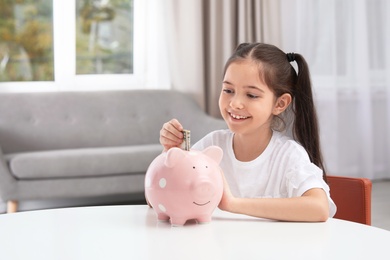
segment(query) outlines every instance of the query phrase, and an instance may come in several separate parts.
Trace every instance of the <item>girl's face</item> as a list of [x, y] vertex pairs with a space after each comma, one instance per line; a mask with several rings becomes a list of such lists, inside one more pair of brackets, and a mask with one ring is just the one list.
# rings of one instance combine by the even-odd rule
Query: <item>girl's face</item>
[[249, 60], [245, 60], [231, 63], [226, 71], [223, 81], [222, 91], [219, 100], [219, 105], [220, 111], [230, 130], [237, 134], [256, 134], [256, 135], [270, 131], [273, 116], [279, 113], [276, 96], [260, 78], [259, 73], [259, 65]]

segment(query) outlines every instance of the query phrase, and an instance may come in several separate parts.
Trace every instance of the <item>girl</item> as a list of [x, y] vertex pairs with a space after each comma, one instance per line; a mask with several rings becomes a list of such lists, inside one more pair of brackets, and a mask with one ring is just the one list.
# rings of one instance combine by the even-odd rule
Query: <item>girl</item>
[[[224, 155], [220, 165], [225, 177], [224, 190], [219, 208], [226, 211], [264, 218], [287, 221], [324, 221], [335, 215], [336, 207], [329, 194], [320, 148], [317, 118], [313, 100], [308, 66], [304, 58], [299, 54], [290, 53], [286, 54], [275, 46], [261, 43], [245, 44], [239, 45], [224, 67], [222, 89], [219, 100], [220, 111], [229, 128], [212, 132], [195, 144], [192, 149], [201, 150], [211, 145], [217, 145], [223, 149]], [[160, 141], [165, 151], [173, 147], [179, 147], [183, 140], [182, 125], [175, 118], [164, 124], [160, 132]], [[287, 128], [289, 115], [294, 117], [292, 129], [294, 140], [283, 134]], [[298, 75], [290, 63], [295, 61], [298, 66]]]

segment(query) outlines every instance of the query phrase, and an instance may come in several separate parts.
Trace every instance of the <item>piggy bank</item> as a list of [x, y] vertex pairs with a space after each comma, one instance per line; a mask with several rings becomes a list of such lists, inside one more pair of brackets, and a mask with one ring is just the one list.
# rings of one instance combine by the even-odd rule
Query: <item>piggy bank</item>
[[158, 220], [165, 221], [170, 220], [172, 226], [183, 226], [187, 220], [194, 219], [199, 223], [207, 223], [211, 221], [211, 215], [221, 200], [223, 189], [223, 181], [219, 164], [223, 155], [222, 149], [216, 146], [210, 146], [202, 151], [192, 150], [187, 151], [179, 148], [172, 148], [156, 157], [150, 165], [147, 171], [145, 179], [145, 194], [146, 198], [157, 214]]

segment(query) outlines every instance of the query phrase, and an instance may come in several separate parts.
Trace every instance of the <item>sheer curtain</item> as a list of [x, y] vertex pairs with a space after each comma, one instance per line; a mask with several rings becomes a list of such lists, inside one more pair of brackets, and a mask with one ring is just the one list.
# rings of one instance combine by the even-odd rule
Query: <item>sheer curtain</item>
[[390, 26], [390, 2], [385, 0], [281, 0], [282, 49], [303, 54], [306, 58], [310, 66], [321, 130], [322, 147], [329, 174], [365, 177], [372, 179], [390, 178]]
[[166, 19], [164, 10], [165, 6], [165, 1], [157, 0], [140, 0], [135, 2], [135, 9], [143, 19], [140, 23], [144, 26], [141, 30], [139, 25], [135, 28], [140, 29], [136, 33], [136, 37], [142, 37], [143, 48], [147, 51], [143, 51], [143, 64], [140, 68], [144, 77], [143, 82], [145, 82], [145, 88], [156, 89], [167, 89], [171, 88], [171, 82], [172, 80], [169, 67], [168, 43], [167, 34], [167, 29], [168, 23]]

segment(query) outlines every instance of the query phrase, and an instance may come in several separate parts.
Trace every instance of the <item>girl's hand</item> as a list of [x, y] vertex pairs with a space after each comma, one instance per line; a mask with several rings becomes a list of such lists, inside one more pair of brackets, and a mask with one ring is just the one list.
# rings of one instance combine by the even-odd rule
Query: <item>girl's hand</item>
[[221, 174], [223, 178], [223, 194], [220, 202], [218, 206], [221, 210], [232, 212], [232, 208], [235, 198], [232, 194], [229, 186], [226, 180], [222, 171], [221, 169]]
[[166, 123], [165, 123], [160, 131], [160, 142], [163, 146], [164, 147], [164, 151], [166, 151], [173, 147], [180, 147], [184, 137], [182, 132], [183, 128], [179, 121], [177, 119], [173, 119]]

